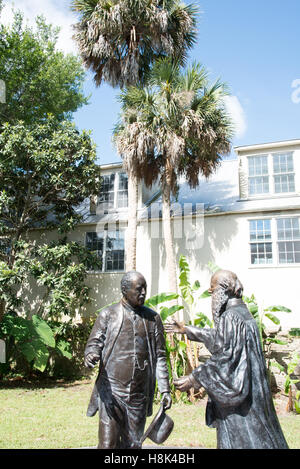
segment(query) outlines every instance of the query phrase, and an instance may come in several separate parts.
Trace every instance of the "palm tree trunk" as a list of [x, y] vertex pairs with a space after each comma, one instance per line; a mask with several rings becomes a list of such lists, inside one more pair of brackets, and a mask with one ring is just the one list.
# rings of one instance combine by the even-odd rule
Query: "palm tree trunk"
[[166, 254], [166, 261], [168, 280], [168, 287], [170, 292], [174, 293], [178, 293], [177, 278], [176, 263], [176, 259], [174, 247], [172, 230], [170, 209], [171, 205], [170, 198], [171, 200], [171, 188], [168, 182], [168, 178], [166, 178], [166, 182], [163, 184], [162, 201], [163, 230], [164, 235], [164, 239]]
[[133, 270], [136, 270], [136, 249], [137, 227], [137, 217], [138, 195], [138, 188], [137, 179], [133, 172], [129, 170], [128, 175], [128, 225], [126, 233], [126, 247], [125, 251], [126, 255], [126, 272]]

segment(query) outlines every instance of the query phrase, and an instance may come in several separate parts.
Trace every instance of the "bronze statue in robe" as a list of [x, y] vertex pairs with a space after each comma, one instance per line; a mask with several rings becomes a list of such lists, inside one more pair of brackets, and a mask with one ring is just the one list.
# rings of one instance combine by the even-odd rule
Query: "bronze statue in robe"
[[164, 327], [167, 332], [186, 334], [190, 340], [204, 343], [211, 356], [204, 364], [193, 370], [190, 375], [174, 380], [175, 387], [182, 391], [187, 391], [192, 387], [197, 388], [204, 387], [208, 395], [206, 414], [206, 424], [217, 429], [217, 448], [222, 449], [286, 449], [288, 446], [279, 423], [274, 406], [267, 376], [266, 366], [261, 344], [259, 331], [256, 322], [242, 299], [243, 286], [235, 274], [229, 271], [219, 270], [211, 278], [212, 309], [214, 324], [214, 328], [199, 328], [185, 325], [176, 321]]

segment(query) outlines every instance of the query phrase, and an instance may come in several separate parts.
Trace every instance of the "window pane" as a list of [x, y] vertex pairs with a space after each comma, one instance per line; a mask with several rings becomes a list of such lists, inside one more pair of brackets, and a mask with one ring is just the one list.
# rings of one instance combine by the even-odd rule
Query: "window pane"
[[103, 209], [113, 208], [114, 206], [114, 192], [115, 174], [110, 174], [112, 175], [106, 175], [102, 176], [102, 184], [101, 189], [98, 200], [101, 205], [102, 205]]
[[268, 264], [272, 263], [272, 243], [255, 243], [251, 244], [251, 263], [252, 265], [261, 264]]
[[126, 173], [120, 173], [119, 176], [118, 198], [118, 207], [120, 208], [124, 207], [128, 207], [128, 177]]
[[106, 255], [106, 271], [123, 271], [125, 267], [124, 258], [125, 260], [124, 251], [124, 233], [121, 231], [116, 231], [114, 232], [111, 231], [107, 232]]
[[273, 169], [274, 173], [285, 173], [292, 172], [294, 171], [293, 160], [293, 153], [286, 153], [284, 154], [273, 154]]
[[248, 179], [249, 183], [249, 195], [262, 194], [269, 193], [269, 177], [252, 177]]
[[275, 193], [295, 192], [295, 189], [294, 174], [281, 174], [283, 175], [274, 176]]
[[260, 155], [258, 156], [248, 157], [248, 164], [249, 176], [256, 176], [267, 175], [268, 173], [268, 156], [266, 155]]
[[101, 262], [100, 265], [99, 270], [102, 270], [103, 249], [104, 243], [103, 237], [103, 233], [91, 232], [87, 232], [86, 235], [86, 248], [91, 251], [99, 258]]
[[261, 220], [251, 220], [250, 223], [250, 241], [257, 241], [270, 240], [271, 238], [271, 220], [269, 219], [263, 219]]
[[279, 259], [279, 263], [296, 263], [300, 262], [300, 243], [299, 241], [293, 242], [295, 241], [291, 241], [289, 242], [279, 242], [278, 245]]
[[277, 219], [277, 228], [278, 240], [295, 240], [300, 239], [300, 235], [299, 218], [294, 217], [292, 218], [287, 218]]

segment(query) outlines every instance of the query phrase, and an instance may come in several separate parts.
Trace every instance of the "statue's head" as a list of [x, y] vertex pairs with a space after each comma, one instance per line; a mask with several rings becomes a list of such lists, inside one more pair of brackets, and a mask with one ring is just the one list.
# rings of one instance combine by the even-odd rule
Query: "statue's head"
[[243, 293], [243, 286], [235, 273], [227, 270], [217, 270], [211, 278], [211, 282], [209, 291], [212, 295], [212, 310], [214, 314], [220, 314], [225, 308], [227, 303], [230, 298], [241, 298]]
[[131, 271], [124, 274], [121, 281], [121, 289], [123, 297], [128, 304], [134, 308], [136, 308], [143, 305], [145, 301], [146, 295], [147, 286], [146, 281], [143, 275], [135, 271]]

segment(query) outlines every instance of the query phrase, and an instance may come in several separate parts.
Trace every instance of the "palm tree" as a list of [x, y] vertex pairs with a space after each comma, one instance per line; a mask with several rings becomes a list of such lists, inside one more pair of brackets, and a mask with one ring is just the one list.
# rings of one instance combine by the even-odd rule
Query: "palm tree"
[[159, 178], [162, 190], [162, 207], [166, 260], [170, 291], [177, 292], [176, 260], [174, 251], [170, 210], [172, 196], [177, 194], [179, 177], [183, 175], [192, 189], [198, 185], [200, 173], [207, 177], [213, 173], [224, 155], [230, 152], [230, 140], [232, 133], [231, 123], [224, 106], [223, 99], [226, 94], [225, 85], [218, 81], [210, 86], [206, 70], [198, 64], [194, 64], [184, 72], [179, 63], [166, 58], [157, 61], [150, 74], [147, 88], [132, 86], [121, 93], [122, 112], [120, 120], [114, 131], [114, 141], [126, 167], [133, 167], [137, 180], [144, 180], [146, 185], [150, 186]]
[[87, 68], [93, 70], [95, 83], [99, 86], [103, 80], [114, 87], [118, 86], [122, 88], [129, 85], [144, 83], [146, 75], [157, 58], [163, 56], [172, 56], [184, 63], [187, 51], [192, 47], [196, 40], [196, 26], [197, 8], [193, 5], [186, 6], [178, 0], [72, 0], [72, 9], [81, 15], [76, 25], [74, 38], [78, 45], [83, 62]]
[[[183, 65], [186, 60], [187, 51], [192, 47], [196, 40], [197, 9], [193, 4], [185, 6], [180, 0], [72, 0], [72, 7], [80, 16], [80, 20], [75, 26], [75, 37], [84, 65], [93, 71], [95, 84], [98, 86], [104, 81], [114, 87], [118, 86], [122, 88], [133, 85], [143, 85], [150, 70], [157, 58], [170, 55]], [[128, 174], [128, 227], [126, 237], [126, 270], [136, 269], [137, 196], [137, 182], [139, 178], [133, 158], [127, 158], [124, 163], [124, 167]]]

